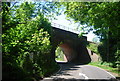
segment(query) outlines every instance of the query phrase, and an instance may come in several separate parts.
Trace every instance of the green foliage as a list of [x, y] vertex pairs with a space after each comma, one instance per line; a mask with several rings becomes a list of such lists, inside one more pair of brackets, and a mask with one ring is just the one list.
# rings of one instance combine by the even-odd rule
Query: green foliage
[[97, 54], [99, 54], [97, 47], [98, 47], [98, 44], [92, 43], [88, 43], [90, 44], [86, 47], [88, 48], [93, 52]]
[[111, 62], [112, 63], [112, 67], [116, 67], [117, 64], [116, 63], [117, 59], [115, 58], [119, 56], [115, 56], [115, 53], [117, 49], [117, 47], [112, 40], [112, 44], [107, 43], [111, 41], [104, 40], [103, 43], [102, 43], [98, 46], [98, 50], [100, 54], [100, 55], [102, 58], [103, 62], [107, 61], [105, 62]]
[[75, 22], [79, 22], [79, 23], [84, 26], [82, 28], [88, 32], [94, 29], [94, 33], [99, 36], [100, 40], [103, 44], [100, 45], [98, 49], [100, 50], [99, 52], [103, 59], [103, 61], [112, 62], [114, 67], [115, 65], [116, 67], [116, 58], [120, 58], [119, 57], [120, 54], [114, 54], [118, 51], [116, 50], [120, 50], [120, 45], [118, 45], [118, 44], [120, 40], [120, 31], [119, 33], [120, 29], [120, 23], [119, 25], [120, 21], [119, 22], [120, 16], [119, 17], [120, 12], [120, 7], [119, 9], [120, 5], [119, 6], [120, 2], [96, 2], [98, 3], [94, 2], [83, 2], [85, 3], [81, 2], [64, 2], [60, 4], [63, 5], [67, 8], [66, 9], [64, 13], [68, 16], [66, 17], [74, 19]]
[[62, 49], [59, 47], [58, 47], [55, 52], [56, 56], [56, 60], [60, 61], [64, 61], [64, 55]]
[[106, 44], [103, 45], [102, 42], [100, 45], [99, 43], [98, 50], [99, 51], [101, 58], [102, 56], [102, 61], [107, 61], [108, 63], [108, 56], [107, 49], [108, 49]]
[[[114, 3], [110, 2], [112, 3], [98, 2], [97, 3], [91, 2], [83, 2], [85, 3], [79, 2], [67, 2], [69, 3], [63, 2], [65, 3], [61, 3], [66, 6], [66, 9], [65, 14], [67, 14], [67, 17], [73, 18], [75, 22], [80, 22], [80, 24], [87, 25], [87, 29], [89, 25], [90, 26], [93, 26], [95, 30], [96, 29], [98, 30], [97, 34], [99, 34], [102, 32], [98, 32], [108, 27], [110, 27], [110, 31], [113, 31], [113, 29], [117, 28], [115, 27], [119, 28], [119, 23], [118, 25], [119, 21], [119, 1], [118, 3]], [[114, 32], [115, 34], [115, 31]]]
[[35, 3], [37, 7], [36, 7], [38, 11], [45, 15], [46, 17], [52, 20], [53, 19], [55, 19], [54, 15], [60, 15], [61, 13], [59, 12], [62, 12], [61, 9], [57, 8], [59, 5], [60, 7], [59, 2], [54, 2], [44, 1], [42, 2], [35, 2]]
[[44, 16], [44, 15], [39, 12], [36, 17], [32, 17], [32, 16], [35, 12], [36, 7], [35, 6], [33, 3], [30, 3], [26, 2], [22, 3], [16, 7], [11, 8], [9, 3], [4, 2], [2, 6], [3, 9], [2, 14], [2, 21], [3, 31], [2, 38], [3, 42], [2, 46], [3, 54], [3, 80], [7, 80], [26, 81], [33, 81], [33, 79], [39, 80], [40, 79], [45, 76], [47, 76], [54, 72], [58, 68], [57, 65], [51, 57], [51, 48], [52, 48], [50, 40], [51, 30], [51, 26], [47, 19]]
[[120, 72], [120, 50], [117, 50], [116, 55], [116, 59], [117, 59], [116, 63], [119, 70]]

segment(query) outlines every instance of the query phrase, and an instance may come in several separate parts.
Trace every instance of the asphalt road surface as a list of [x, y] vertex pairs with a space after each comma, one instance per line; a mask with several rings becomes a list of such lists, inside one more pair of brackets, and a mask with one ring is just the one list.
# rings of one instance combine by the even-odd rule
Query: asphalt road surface
[[59, 78], [70, 79], [74, 78], [75, 79], [115, 79], [115, 77], [113, 75], [106, 71], [100, 68], [94, 66], [88, 65], [81, 65], [69, 63], [60, 63], [58, 64], [62, 67], [61, 68], [55, 75], [51, 76], [51, 78]]

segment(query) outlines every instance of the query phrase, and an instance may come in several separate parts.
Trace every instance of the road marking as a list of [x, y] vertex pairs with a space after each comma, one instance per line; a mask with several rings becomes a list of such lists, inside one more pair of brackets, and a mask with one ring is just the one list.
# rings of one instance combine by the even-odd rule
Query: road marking
[[85, 79], [89, 79], [85, 74], [81, 73], [79, 73], [79, 75], [85, 77]]
[[[93, 66], [91, 67], [95, 67], [107, 73], [111, 76], [116, 79], [116, 77], [107, 71], [99, 67]], [[90, 64], [89, 66], [91, 66]]]

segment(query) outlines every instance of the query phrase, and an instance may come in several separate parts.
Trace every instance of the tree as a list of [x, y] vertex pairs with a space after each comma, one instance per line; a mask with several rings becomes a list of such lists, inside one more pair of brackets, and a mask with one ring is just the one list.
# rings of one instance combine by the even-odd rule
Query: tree
[[114, 64], [116, 60], [115, 57], [115, 53], [117, 50], [117, 46], [120, 47], [120, 46], [116, 45], [119, 43], [120, 39], [120, 38], [117, 37], [120, 37], [120, 32], [119, 34], [120, 28], [120, 23], [119, 25], [120, 21], [119, 22], [120, 16], [119, 17], [120, 12], [120, 7], [119, 9], [120, 5], [119, 6], [120, 2], [96, 2], [98, 3], [94, 2], [66, 2], [68, 3], [62, 2], [64, 3], [60, 3], [66, 7], [65, 14], [66, 14], [68, 18], [70, 18], [74, 19], [75, 22], [78, 22], [83, 25], [86, 25], [86, 27], [83, 27], [83, 29], [86, 28], [90, 30], [95, 29], [94, 33], [100, 37], [100, 41], [104, 42], [103, 43], [103, 45], [106, 45], [107, 43], [107, 47], [106, 50], [109, 55], [105, 55], [108, 56], [110, 58], [108, 62], [112, 62]]
[[[2, 41], [3, 53], [3, 80], [8, 80], [27, 81], [32, 81], [34, 77], [34, 79], [38, 80], [43, 77], [46, 76], [47, 76], [53, 72], [57, 69], [57, 65], [51, 58], [51, 43], [50, 39], [51, 31], [51, 25], [48, 20], [44, 16], [40, 11], [36, 12], [36, 8], [35, 4], [26, 2], [22, 3], [19, 5], [18, 5], [11, 7], [11, 3], [8, 3], [4, 2], [2, 6], [3, 9], [2, 14], [3, 18], [2, 20], [3, 32], [2, 37], [3, 43]], [[36, 14], [36, 15], [34, 18], [33, 15]]]

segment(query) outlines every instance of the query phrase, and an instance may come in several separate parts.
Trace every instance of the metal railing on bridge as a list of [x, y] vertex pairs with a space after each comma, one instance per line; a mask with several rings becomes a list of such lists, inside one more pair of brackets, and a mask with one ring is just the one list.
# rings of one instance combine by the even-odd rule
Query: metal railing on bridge
[[72, 28], [59, 24], [52, 22], [51, 25], [56, 28], [57, 28], [68, 31], [78, 34], [81, 32], [78, 30], [76, 30]]

